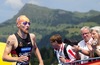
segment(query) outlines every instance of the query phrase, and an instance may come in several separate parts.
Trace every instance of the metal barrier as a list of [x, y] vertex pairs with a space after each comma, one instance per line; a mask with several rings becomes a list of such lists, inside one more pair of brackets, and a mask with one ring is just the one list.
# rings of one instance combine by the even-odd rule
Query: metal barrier
[[[91, 62], [95, 61], [100, 60], [100, 57], [94, 57], [96, 58], [91, 58], [84, 60], [77, 60], [72, 62], [68, 62], [62, 65], [79, 65], [86, 64], [81, 62], [86, 61], [88, 61], [85, 63], [89, 64], [87, 63], [93, 63]], [[99, 61], [99, 62], [100, 62], [100, 61]]]

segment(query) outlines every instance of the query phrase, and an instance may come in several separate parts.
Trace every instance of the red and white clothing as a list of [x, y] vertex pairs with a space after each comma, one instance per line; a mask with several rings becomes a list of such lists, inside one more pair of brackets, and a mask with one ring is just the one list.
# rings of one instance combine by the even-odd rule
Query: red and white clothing
[[[72, 46], [68, 45], [66, 49], [67, 55], [68, 53], [69, 61], [67, 58], [66, 62], [71, 62], [75, 60], [76, 60], [75, 53], [74, 51], [73, 53]], [[59, 64], [63, 64], [59, 59], [60, 56], [64, 56], [62, 57], [66, 58], [64, 52], [64, 47], [65, 43], [62, 43], [59, 50], [54, 49], [54, 51], [56, 54]]]

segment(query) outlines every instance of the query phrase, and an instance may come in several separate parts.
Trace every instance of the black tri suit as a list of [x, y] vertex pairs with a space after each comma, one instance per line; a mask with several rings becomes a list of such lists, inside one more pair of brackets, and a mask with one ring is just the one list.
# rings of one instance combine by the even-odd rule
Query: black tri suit
[[17, 62], [16, 65], [29, 65], [30, 56], [31, 56], [32, 47], [32, 43], [30, 37], [29, 33], [28, 35], [27, 33], [27, 38], [26, 39], [22, 39], [16, 32], [15, 35], [17, 39], [18, 43], [18, 47], [14, 50], [12, 50], [11, 54], [12, 56], [16, 56], [20, 57], [21, 55], [26, 56], [27, 56], [29, 60], [24, 62]]

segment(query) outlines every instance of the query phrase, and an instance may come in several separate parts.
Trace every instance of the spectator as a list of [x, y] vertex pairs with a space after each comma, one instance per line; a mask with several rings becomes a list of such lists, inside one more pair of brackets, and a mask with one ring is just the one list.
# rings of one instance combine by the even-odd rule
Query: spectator
[[[81, 28], [81, 33], [83, 40], [81, 40], [78, 44], [78, 46], [73, 46], [75, 47], [75, 51], [78, 53], [76, 54], [79, 58], [80, 59], [82, 60], [89, 59], [90, 53], [89, 54], [90, 50], [88, 48], [88, 41], [90, 44], [92, 40], [93, 40], [90, 32], [90, 28], [87, 26], [85, 26]], [[83, 61], [80, 63], [86, 63], [88, 61]]]
[[[91, 45], [93, 50], [91, 51], [90, 56], [94, 57], [96, 57], [100, 56], [100, 26], [95, 26], [91, 28], [91, 32], [93, 40]], [[91, 49], [90, 48], [90, 50], [91, 50]], [[92, 56], [92, 55], [93, 55], [94, 56]]]
[[76, 60], [76, 56], [75, 51], [74, 53], [72, 49], [74, 48], [70, 45], [65, 46], [67, 45], [66, 44], [62, 42], [62, 38], [61, 35], [57, 34], [54, 35], [50, 37], [50, 42], [54, 50], [55, 54], [56, 58], [57, 56], [58, 63], [62, 65], [63, 64], [67, 62], [71, 62], [75, 60]]

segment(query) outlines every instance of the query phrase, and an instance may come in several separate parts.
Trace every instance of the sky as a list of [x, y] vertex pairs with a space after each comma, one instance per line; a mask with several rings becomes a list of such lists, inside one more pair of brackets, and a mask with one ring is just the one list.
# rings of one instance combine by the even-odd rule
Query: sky
[[76, 11], [81, 12], [88, 12], [89, 10], [93, 10], [100, 11], [100, 0], [0, 0], [0, 23], [1, 23], [7, 20], [12, 18], [13, 16], [17, 14], [20, 9], [27, 3], [29, 3], [41, 6], [47, 7], [53, 9], [60, 9], [68, 11], [72, 11], [72, 12]]

